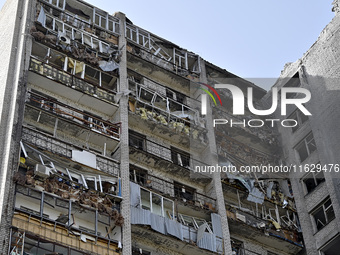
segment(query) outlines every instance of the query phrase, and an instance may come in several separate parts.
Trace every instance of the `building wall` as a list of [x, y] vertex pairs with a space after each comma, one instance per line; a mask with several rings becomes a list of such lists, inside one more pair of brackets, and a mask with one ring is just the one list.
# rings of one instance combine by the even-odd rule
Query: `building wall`
[[[339, 86], [340, 68], [339, 64], [340, 52], [338, 43], [340, 38], [339, 28], [340, 22], [340, 16], [337, 14], [321, 33], [318, 39], [310, 49], [296, 62], [287, 64], [282, 72], [280, 77], [274, 86], [279, 89], [286, 84], [289, 79], [298, 73], [300, 81], [300, 87], [308, 89], [311, 93], [311, 100], [305, 104], [307, 109], [311, 112], [312, 116], [308, 116], [308, 120], [294, 133], [291, 128], [285, 128], [279, 127], [283, 152], [283, 159], [288, 164], [302, 165], [319, 163], [322, 165], [332, 164], [337, 164], [340, 154], [340, 137], [338, 133], [340, 111], [339, 108], [339, 101], [340, 91]], [[317, 188], [307, 194], [302, 180], [306, 175], [306, 171], [291, 174], [291, 180], [302, 230], [307, 251], [307, 254], [318, 254], [319, 250], [330, 240], [340, 232], [339, 206], [340, 184], [339, 174], [334, 171], [330, 171], [330, 166], [328, 165], [326, 171], [324, 171], [325, 183], [321, 183]], [[311, 214], [328, 195], [330, 197], [336, 217], [323, 228], [317, 231], [314, 219]], [[312, 131], [315, 141], [317, 150], [312, 153], [302, 162], [301, 162], [295, 146]], [[285, 118], [295, 111], [297, 107], [289, 107]], [[270, 99], [269, 94], [266, 99]]]

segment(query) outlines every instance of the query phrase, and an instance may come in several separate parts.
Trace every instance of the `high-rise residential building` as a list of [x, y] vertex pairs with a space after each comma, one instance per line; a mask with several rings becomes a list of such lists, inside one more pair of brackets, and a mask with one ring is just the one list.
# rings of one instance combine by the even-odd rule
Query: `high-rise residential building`
[[[340, 36], [339, 31], [340, 21], [338, 1], [333, 1], [335, 17], [324, 29], [315, 43], [298, 61], [286, 65], [274, 87], [280, 90], [285, 87], [295, 87], [308, 89], [311, 93], [311, 99], [306, 105], [312, 116], [305, 116], [296, 106], [290, 106], [287, 111], [288, 118], [297, 121], [297, 126], [293, 128], [278, 128], [281, 138], [281, 144], [283, 151], [282, 159], [288, 165], [301, 166], [290, 174], [291, 182], [302, 231], [307, 255], [332, 255], [339, 254], [340, 242], [340, 208], [339, 204], [340, 198], [339, 150], [340, 138], [338, 133], [339, 127], [340, 70], [339, 61], [340, 54], [339, 49], [339, 42]], [[289, 98], [298, 98], [302, 96], [297, 93], [291, 94]], [[270, 101], [270, 93], [265, 100]]]
[[307, 105], [313, 112], [313, 117], [307, 118], [291, 108], [291, 117], [300, 125], [295, 128], [271, 128], [264, 117], [253, 119], [252, 113], [247, 106], [243, 117], [233, 115], [232, 94], [222, 88], [214, 90], [215, 84], [233, 84], [246, 95], [252, 89], [255, 109], [265, 108], [270, 99], [270, 94], [248, 81], [203, 59], [198, 55], [135, 25], [121, 12], [110, 14], [81, 0], [9, 0], [1, 10], [0, 23], [2, 65], [0, 80], [0, 138], [2, 142], [0, 149], [1, 174], [0, 179], [0, 249], [3, 254], [194, 254], [280, 255], [313, 254], [334, 255], [338, 246], [339, 184], [333, 173], [294, 176], [258, 173], [252, 169], [257, 166], [309, 163], [337, 163], [336, 108], [336, 80], [321, 78], [314, 83], [308, 78], [321, 75], [337, 78], [337, 15], [303, 59], [287, 67], [275, 86], [306, 87], [311, 90], [313, 97], [320, 93], [327, 98], [321, 107], [318, 103]]

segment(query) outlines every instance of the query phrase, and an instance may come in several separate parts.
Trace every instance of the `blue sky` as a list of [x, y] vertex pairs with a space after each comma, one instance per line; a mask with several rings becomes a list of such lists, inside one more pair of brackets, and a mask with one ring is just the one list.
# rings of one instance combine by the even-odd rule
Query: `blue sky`
[[[135, 24], [184, 48], [200, 55], [205, 59], [244, 78], [273, 78], [265, 80], [261, 79], [255, 81], [258, 85], [268, 89], [268, 85], [272, 85], [287, 62], [293, 62], [300, 58], [311, 46], [315, 42], [323, 28], [327, 25], [335, 14], [331, 12], [332, 0], [244, 0], [240, 1], [222, 0], [202, 1], [204, 0], [166, 1], [147, 0], [141, 1], [88, 0], [88, 2], [111, 13], [122, 11]], [[1, 7], [5, 1], [0, 0]]]

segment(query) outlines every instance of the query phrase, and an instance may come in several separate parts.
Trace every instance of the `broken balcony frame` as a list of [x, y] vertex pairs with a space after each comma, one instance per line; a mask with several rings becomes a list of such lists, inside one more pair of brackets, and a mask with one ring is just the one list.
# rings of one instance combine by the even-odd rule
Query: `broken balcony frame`
[[143, 106], [145, 107], [138, 107], [147, 109], [151, 108], [152, 112], [157, 113], [164, 117], [168, 124], [172, 121], [182, 123], [190, 127], [191, 123], [198, 127], [199, 118], [200, 119], [198, 111], [184, 104], [178, 102], [168, 97], [162, 95], [148, 88], [141, 84], [134, 82], [130, 80], [129, 85], [130, 89], [136, 94], [137, 105]]
[[57, 10], [61, 12], [59, 17], [61, 20], [64, 15], [71, 18], [79, 20], [82, 23], [86, 24], [86, 27], [90, 27], [90, 21], [96, 27], [107, 31], [119, 35], [119, 29], [120, 23], [118, 19], [104, 11], [94, 7], [90, 7], [92, 8], [92, 19], [91, 21], [91, 16], [89, 20], [78, 18], [80, 17], [74, 17], [75, 14], [72, 15], [70, 11], [66, 9], [66, 0], [40, 0], [41, 3], [47, 3], [52, 7], [55, 9], [52, 12], [56, 13], [56, 9]]
[[82, 79], [93, 84], [109, 91], [117, 91], [116, 77], [106, 72], [92, 66], [82, 61], [77, 60], [48, 47], [42, 44], [34, 43], [32, 47], [32, 54], [33, 58], [39, 59], [45, 63], [53, 66], [69, 74]]
[[[118, 240], [107, 238], [112, 230], [110, 231], [114, 222], [109, 215], [94, 208], [84, 205], [80, 206], [77, 201], [73, 201], [69, 199], [64, 199], [54, 194], [49, 193], [20, 185], [16, 185], [15, 198], [15, 206], [14, 211], [24, 213], [41, 221], [53, 222], [53, 223], [66, 228], [71, 232], [80, 232], [78, 233], [94, 236], [96, 239], [99, 238], [112, 241], [114, 240], [118, 242]], [[93, 214], [93, 217], [83, 217], [84, 212]], [[106, 217], [108, 221], [99, 220], [99, 215]], [[22, 206], [23, 203], [26, 206]], [[116, 206], [115, 210], [117, 210]]]
[[[177, 48], [173, 44], [171, 50], [168, 48], [168, 52], [159, 45], [162, 43], [159, 38], [154, 38], [149, 32], [131, 24], [125, 24], [126, 38], [131, 41], [144, 49], [153, 56], [151, 58], [155, 57], [159, 59], [159, 60], [155, 60], [157, 65], [160, 65], [160, 60], [162, 60], [171, 65], [173, 68], [166, 67], [170, 70], [180, 74], [184, 71], [188, 72], [199, 73], [201, 72], [200, 67], [199, 60], [197, 65], [194, 63], [190, 72], [189, 68], [189, 64], [188, 53], [186, 50]], [[161, 42], [157, 44], [157, 40]], [[167, 41], [163, 43], [169, 44]], [[168, 66], [165, 63], [164, 67]]]
[[78, 90], [102, 100], [111, 104], [115, 104], [116, 102], [115, 98], [116, 92], [114, 91], [110, 91], [104, 88], [100, 87], [96, 84], [92, 84], [74, 75], [70, 74], [66, 72], [61, 68], [57, 68], [49, 64], [44, 63], [41, 61], [31, 56], [30, 66], [29, 70], [33, 72], [43, 76], [49, 79], [54, 80], [73, 89]]
[[98, 9], [97, 8], [93, 8], [93, 18], [92, 22], [95, 26], [96, 27], [100, 27], [98, 28], [104, 29], [113, 33], [118, 34], [120, 33], [119, 29], [120, 23], [120, 21], [116, 18], [110, 15], [106, 12]]
[[89, 20], [87, 20], [83, 19], [76, 15], [69, 13], [65, 9], [61, 10], [62, 9], [57, 8], [52, 4], [47, 1], [49, 0], [38, 0], [41, 5], [46, 11], [49, 15], [52, 15], [56, 18], [74, 26], [80, 29], [90, 28], [91, 26]]
[[[108, 254], [117, 255], [120, 253], [114, 252], [118, 249], [118, 245], [110, 240], [95, 240], [95, 242], [79, 242], [79, 236], [71, 233], [67, 233], [68, 229], [55, 222], [52, 223], [47, 221], [41, 220], [26, 214], [25, 213], [15, 212], [12, 221], [12, 225], [10, 233], [9, 251], [11, 250], [23, 250], [25, 243], [24, 237], [33, 238], [30, 240], [35, 240], [48, 244], [58, 245], [60, 247], [67, 247], [69, 253], [62, 253], [72, 255], [93, 254]], [[58, 243], [54, 242], [59, 239]]]
[[[39, 148], [39, 150], [44, 150], [49, 153], [58, 155], [62, 157], [65, 157], [69, 159], [72, 157], [72, 150], [75, 149], [82, 150], [83, 148], [75, 146], [75, 145], [47, 135], [45, 133], [35, 130], [33, 130], [27, 127], [23, 127], [23, 144], [32, 147]], [[90, 151], [95, 153], [97, 161], [96, 164], [100, 168], [102, 172], [118, 177], [120, 176], [120, 170], [119, 163], [113, 159], [106, 156], [95, 151]], [[53, 146], [47, 146], [47, 144], [51, 144]]]
[[47, 28], [49, 33], [56, 35], [59, 39], [60, 35], [69, 40], [64, 42], [59, 40], [57, 43], [60, 45], [71, 45], [71, 40], [72, 40], [85, 46], [89, 46], [93, 50], [100, 53], [109, 55], [118, 52], [116, 44], [111, 48], [112, 42], [104, 42], [98, 39], [98, 37], [92, 34], [82, 30], [77, 29], [66, 23], [62, 21], [57, 20], [53, 15], [46, 14], [45, 24], [41, 24], [46, 28]]
[[[64, 165], [58, 161], [54, 159], [52, 159], [39, 150], [34, 148], [26, 143], [20, 142], [22, 152], [24, 153], [26, 160], [28, 159], [35, 162], [34, 169], [35, 170], [34, 174], [38, 175], [39, 173], [37, 168], [43, 166], [45, 169], [43, 176], [49, 176], [52, 172], [54, 176], [58, 177], [59, 180], [70, 183], [72, 187], [77, 186], [81, 186], [86, 189], [92, 188], [92, 190], [103, 192], [109, 194], [115, 198], [121, 194], [120, 185], [121, 179], [118, 175], [116, 176], [107, 175], [107, 173], [91, 171], [92, 170], [90, 166], [86, 166], [91, 170], [87, 171], [83, 167], [82, 171], [76, 170]], [[111, 187], [111, 190], [105, 190], [104, 185], [106, 188], [108, 183]], [[89, 186], [87, 181], [93, 182], [94, 188]], [[116, 195], [111, 192], [113, 187]]]
[[48, 113], [54, 115], [70, 120], [82, 126], [86, 126], [90, 129], [101, 134], [109, 137], [115, 139], [120, 140], [120, 123], [112, 123], [95, 117], [75, 108], [57, 101], [57, 100], [51, 98], [47, 98], [32, 92], [28, 92], [26, 104], [32, 107]]

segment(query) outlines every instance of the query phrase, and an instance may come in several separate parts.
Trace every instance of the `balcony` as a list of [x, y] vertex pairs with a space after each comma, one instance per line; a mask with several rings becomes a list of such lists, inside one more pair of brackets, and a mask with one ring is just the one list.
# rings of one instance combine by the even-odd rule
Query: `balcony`
[[129, 88], [132, 92], [132, 96], [130, 96], [129, 105], [130, 114], [129, 123], [131, 126], [140, 127], [142, 122], [144, 127], [148, 129], [151, 133], [155, 133], [163, 138], [200, 151], [206, 147], [207, 143], [205, 124], [203, 119], [199, 115], [198, 111], [193, 108], [169, 98], [154, 91], [141, 84], [130, 81], [129, 84]]
[[180, 203], [177, 204], [177, 210], [185, 214], [197, 214], [197, 216], [202, 217], [207, 213], [216, 212], [216, 199], [212, 198], [201, 193], [192, 188], [182, 186], [175, 182], [165, 180], [157, 176], [151, 174], [146, 171], [135, 166], [130, 165], [130, 181], [134, 182], [147, 190], [160, 194], [167, 199], [176, 200]]
[[108, 121], [103, 120], [97, 117], [57, 101], [57, 100], [40, 95], [35, 93], [29, 92], [27, 96], [24, 119], [26, 124], [33, 126], [46, 132], [51, 134], [55, 137], [59, 137], [63, 139], [68, 139], [73, 140], [81, 146], [85, 146], [85, 148], [94, 147], [100, 151], [104, 150], [113, 151], [119, 143], [120, 135], [120, 124], [114, 124]]
[[173, 148], [168, 148], [156, 143], [149, 140], [139, 140], [135, 138], [130, 135], [129, 141], [130, 149], [130, 160], [140, 163], [147, 166], [154, 167], [158, 169], [163, 169], [167, 173], [171, 175], [175, 175], [189, 180], [192, 178], [194, 178], [197, 184], [205, 185], [211, 181], [211, 177], [209, 174], [205, 174], [197, 172], [195, 172], [196, 167], [201, 169], [208, 166], [205, 163], [195, 159], [190, 156], [190, 154], [182, 152]]
[[[72, 155], [72, 151], [77, 150], [82, 152], [83, 148], [74, 145], [74, 144], [60, 140], [54, 137], [43, 132], [38, 131], [27, 127], [23, 127], [22, 132], [22, 141], [24, 145], [26, 144], [34, 147], [42, 151], [50, 157], [57, 157], [59, 161], [69, 162], [67, 167], [80, 168], [85, 166], [76, 162], [71, 162]], [[120, 167], [119, 162], [113, 159], [106, 156], [104, 156], [108, 153], [104, 151], [100, 152], [90, 150], [90, 152], [96, 155], [96, 169], [98, 168], [102, 172], [118, 177], [120, 174]]]
[[[151, 192], [143, 188], [136, 184], [131, 183], [131, 195], [134, 199], [131, 200], [131, 217], [132, 231], [133, 235], [147, 237], [157, 243], [164, 244], [164, 235], [167, 235], [166, 242], [167, 248], [173, 249], [184, 254], [207, 254], [208, 251], [213, 252], [222, 253], [222, 234], [220, 216], [216, 214], [212, 214], [201, 218], [179, 212], [181, 210], [176, 207], [176, 213], [175, 211], [174, 202], [157, 193]], [[202, 235], [197, 234], [202, 230]], [[186, 245], [187, 242], [192, 245]]]
[[110, 15], [106, 12], [78, 1], [70, 0], [67, 1], [63, 0], [39, 0], [39, 2], [46, 11], [55, 17], [68, 23], [69, 24], [81, 29], [90, 28], [92, 24], [96, 29], [101, 31], [114, 34], [119, 35], [119, 28], [120, 24], [118, 19], [114, 16]]
[[21, 254], [21, 250], [25, 254], [57, 254], [72, 255], [86, 254], [91, 253], [96, 254], [119, 255], [118, 243], [98, 239], [93, 241], [94, 238], [87, 239], [89, 236], [82, 234], [83, 239], [79, 240], [79, 233], [73, 232], [66, 228], [55, 223], [52, 223], [48, 221], [42, 221], [36, 218], [21, 212], [15, 212], [12, 221], [12, 226], [10, 234], [11, 238], [9, 246], [10, 254]]
[[98, 110], [109, 116], [113, 116], [118, 108], [115, 99], [116, 92], [106, 90], [95, 85], [91, 84], [76, 76], [66, 72], [61, 69], [57, 68], [31, 57], [28, 79], [30, 83], [49, 91], [50, 91], [57, 95], [62, 96], [88, 107], [97, 109]]
[[170, 42], [156, 36], [150, 33], [149, 32], [131, 24], [126, 24], [126, 36], [129, 43], [129, 47], [127, 47], [127, 50], [135, 55], [140, 57], [149, 62], [183, 77], [191, 79], [197, 79], [201, 70], [199, 62], [199, 57], [195, 54], [187, 51], [187, 50], [179, 48], [178, 46]]

